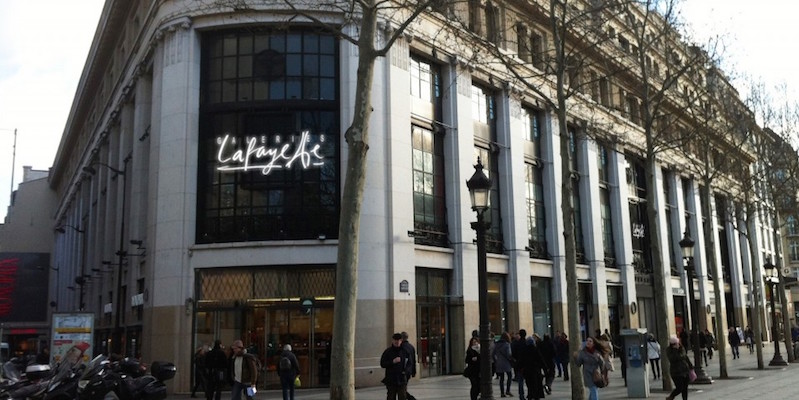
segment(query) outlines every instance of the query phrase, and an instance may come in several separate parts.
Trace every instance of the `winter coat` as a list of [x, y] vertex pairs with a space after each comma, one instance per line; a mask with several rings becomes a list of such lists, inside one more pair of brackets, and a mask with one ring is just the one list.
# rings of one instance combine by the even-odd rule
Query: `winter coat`
[[515, 340], [510, 344], [511, 348], [511, 355], [515, 361], [514, 370], [516, 371], [520, 371], [522, 367], [521, 364], [521, 359], [523, 356], [526, 344], [526, 338], [520, 338], [519, 340]]
[[[401, 346], [396, 347], [392, 345], [383, 352], [380, 363], [381, 367], [385, 369], [385, 376], [382, 382], [386, 385], [395, 386], [402, 386], [407, 384], [407, 377], [410, 376], [411, 370], [411, 355]], [[393, 361], [396, 357], [400, 357], [400, 363], [394, 363]]]
[[556, 349], [554, 344], [549, 337], [545, 337], [542, 341], [538, 347], [542, 357], [547, 370], [550, 371], [554, 370], [555, 367], [554, 360], [556, 353]]
[[410, 356], [410, 366], [411, 364], [410, 373], [410, 377], [415, 377], [417, 372], [416, 367], [416, 351], [414, 347], [411, 343], [407, 341], [403, 341], [401, 346]]
[[[243, 358], [242, 363], [241, 372], [242, 374], [240, 383], [246, 385], [250, 385], [257, 381], [258, 374], [257, 361], [254, 355], [245, 352], [241, 357]], [[230, 358], [228, 370], [229, 376], [229, 381], [232, 383], [235, 379], [235, 361], [237, 357], [235, 355]]]
[[732, 331], [728, 334], [728, 338], [729, 342], [732, 347], [736, 347], [740, 346], [741, 342], [740, 336], [739, 336], [737, 332], [733, 331]]
[[504, 340], [500, 340], [500, 341], [496, 343], [492, 351], [492, 355], [494, 362], [495, 368], [495, 372], [499, 374], [510, 372], [512, 369], [511, 360], [512, 356], [510, 343]]
[[278, 370], [278, 375], [282, 377], [285, 374], [293, 379], [295, 376], [300, 374], [300, 370], [298, 360], [295, 354], [287, 350], [283, 350], [280, 355], [280, 359], [284, 358], [284, 357], [288, 359], [291, 363], [291, 368], [288, 370], [280, 370], [280, 363], [278, 360], [278, 365], [277, 372]]
[[533, 338], [528, 338], [521, 362], [523, 373], [527, 386], [529, 398], [544, 398], [543, 373], [547, 367], [545, 362]]
[[657, 341], [653, 340], [647, 342], [647, 358], [651, 360], [658, 359], [662, 358], [661, 357], [661, 349], [660, 345]]
[[593, 380], [594, 371], [598, 368], [602, 368], [605, 364], [601, 354], [596, 351], [591, 353], [584, 348], [579, 351], [576, 359], [575, 360], [577, 367], [582, 366], [583, 383], [585, 387], [591, 388], [596, 386]]
[[479, 378], [480, 374], [480, 352], [473, 350], [471, 347], [466, 349], [464, 376], [473, 379]]
[[670, 364], [670, 375], [673, 377], [687, 377], [689, 374], [689, 370], [693, 368], [693, 366], [688, 357], [685, 350], [682, 346], [675, 348], [671, 346], [665, 351]]

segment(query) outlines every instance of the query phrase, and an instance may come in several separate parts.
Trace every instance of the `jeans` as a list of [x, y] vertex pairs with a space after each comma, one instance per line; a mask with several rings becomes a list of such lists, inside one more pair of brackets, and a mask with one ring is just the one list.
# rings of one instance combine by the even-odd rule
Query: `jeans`
[[515, 376], [518, 383], [518, 391], [520, 400], [525, 400], [525, 383], [523, 375], [520, 369], [515, 371]]
[[589, 395], [588, 400], [599, 400], [598, 391], [598, 387], [593, 385], [589, 387]]
[[281, 387], [282, 389], [283, 400], [294, 400], [294, 390], [295, 388], [294, 383], [295, 379], [295, 375], [291, 373], [285, 373], [280, 376]]
[[[231, 400], [241, 400], [242, 394], [247, 388], [252, 385], [247, 384], [243, 384], [239, 382], [234, 382], [231, 391]], [[247, 400], [253, 400], [253, 397], [247, 396], [245, 392], [244, 398], [245, 396]]]
[[[501, 394], [504, 393], [510, 393], [511, 382], [512, 378], [512, 373], [513, 372], [510, 371], [503, 373], [498, 373], [499, 377], [499, 385]], [[507, 383], [505, 382], [506, 378], [507, 376]]]
[[730, 346], [732, 347], [733, 358], [735, 359], [740, 357], [739, 352], [739, 346], [734, 345]]

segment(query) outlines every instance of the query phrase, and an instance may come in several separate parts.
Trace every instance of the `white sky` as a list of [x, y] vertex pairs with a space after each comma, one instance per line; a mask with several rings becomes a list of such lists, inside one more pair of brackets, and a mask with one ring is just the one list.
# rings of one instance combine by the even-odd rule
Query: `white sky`
[[[15, 190], [22, 178], [22, 166], [31, 166], [35, 169], [48, 169], [52, 164], [104, 1], [100, 0], [0, 0], [0, 223], [6, 214], [10, 196], [13, 136], [13, 129], [18, 129], [14, 185]], [[780, 0], [684, 0], [683, 18], [691, 24], [699, 43], [704, 43], [707, 36], [722, 35], [727, 43], [725, 69], [732, 76], [748, 75], [762, 79], [771, 84], [786, 83], [795, 94], [799, 86], [799, 69], [796, 65], [799, 24], [794, 20], [799, 13], [799, 2]]]

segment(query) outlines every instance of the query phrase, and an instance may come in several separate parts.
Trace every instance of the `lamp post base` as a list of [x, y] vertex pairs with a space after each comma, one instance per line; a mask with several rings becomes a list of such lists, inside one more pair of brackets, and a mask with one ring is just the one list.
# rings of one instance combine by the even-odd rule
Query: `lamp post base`
[[786, 366], [789, 364], [782, 358], [781, 354], [778, 353], [774, 355], [773, 359], [769, 362], [769, 366]]
[[712, 378], [709, 376], [701, 366], [695, 365], [694, 368], [694, 372], [695, 372], [697, 376], [696, 380], [694, 380], [693, 384], [712, 384], [713, 382]]

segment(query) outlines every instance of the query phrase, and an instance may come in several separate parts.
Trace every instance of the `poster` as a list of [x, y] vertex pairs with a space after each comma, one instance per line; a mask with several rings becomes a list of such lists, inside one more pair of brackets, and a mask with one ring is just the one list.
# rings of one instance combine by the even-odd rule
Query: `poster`
[[91, 344], [93, 339], [94, 319], [94, 314], [90, 313], [57, 313], [53, 314], [50, 351], [53, 363], [58, 363], [65, 357], [73, 359], [70, 361], [73, 364], [80, 360], [85, 362], [92, 358], [93, 348]]

